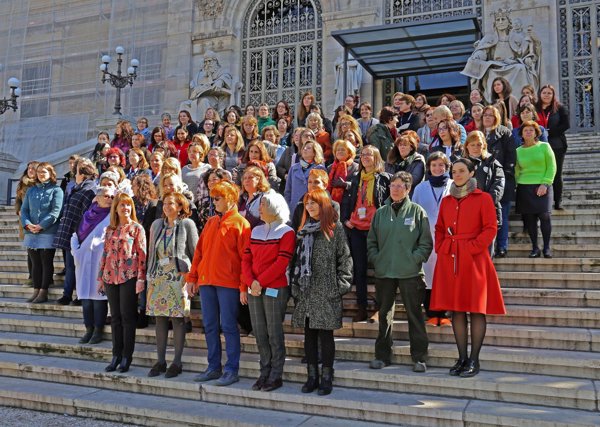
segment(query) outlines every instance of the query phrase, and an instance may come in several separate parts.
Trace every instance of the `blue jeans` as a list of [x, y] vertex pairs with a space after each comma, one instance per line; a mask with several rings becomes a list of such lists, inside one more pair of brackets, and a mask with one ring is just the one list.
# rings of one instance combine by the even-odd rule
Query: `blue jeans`
[[100, 328], [104, 327], [108, 310], [108, 304], [107, 300], [101, 300], [83, 299], [82, 301], [81, 299], [83, 312], [84, 324], [87, 328], [91, 327]]
[[221, 356], [222, 352], [220, 336], [221, 330], [225, 338], [227, 361], [224, 368], [226, 372], [238, 373], [241, 348], [239, 331], [237, 323], [240, 293], [238, 289], [203, 284], [200, 288], [200, 293], [204, 331], [208, 349], [208, 371], [214, 371], [221, 370]]
[[64, 257], [65, 271], [64, 282], [63, 295], [71, 299], [76, 286], [75, 269], [74, 259], [70, 249], [64, 249]]
[[507, 250], [508, 248], [509, 221], [509, 215], [512, 202], [510, 201], [501, 201], [502, 215], [502, 224], [499, 228], [497, 234], [497, 248]]

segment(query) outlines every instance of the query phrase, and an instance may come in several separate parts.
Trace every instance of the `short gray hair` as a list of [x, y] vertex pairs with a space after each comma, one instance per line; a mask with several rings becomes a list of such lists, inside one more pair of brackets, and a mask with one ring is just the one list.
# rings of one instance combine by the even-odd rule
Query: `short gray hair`
[[275, 216], [284, 223], [288, 223], [290, 216], [290, 212], [289, 208], [285, 199], [281, 194], [274, 191], [268, 191], [262, 195], [261, 204], [264, 200], [264, 206], [270, 214]]
[[95, 193], [97, 196], [106, 194], [114, 196], [116, 193], [117, 192], [115, 188], [103, 186], [98, 186]]

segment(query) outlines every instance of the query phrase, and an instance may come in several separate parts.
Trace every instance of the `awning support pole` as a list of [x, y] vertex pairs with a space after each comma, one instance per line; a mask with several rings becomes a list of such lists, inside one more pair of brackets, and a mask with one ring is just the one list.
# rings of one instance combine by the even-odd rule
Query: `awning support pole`
[[344, 47], [343, 69], [343, 97], [345, 101], [345, 97], [349, 95], [347, 92], [348, 66], [348, 48]]

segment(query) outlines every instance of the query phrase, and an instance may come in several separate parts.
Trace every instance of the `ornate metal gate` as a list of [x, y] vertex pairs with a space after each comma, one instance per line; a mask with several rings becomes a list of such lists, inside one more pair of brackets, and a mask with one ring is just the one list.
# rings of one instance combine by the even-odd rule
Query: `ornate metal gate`
[[569, 105], [571, 120], [571, 129], [577, 131], [600, 131], [600, 82], [598, 78], [600, 65], [600, 2], [596, 1], [566, 0], [559, 0], [560, 56], [560, 84], [562, 101]]
[[311, 91], [319, 101], [321, 97], [322, 47], [322, 30], [321, 7], [317, 0], [261, 0], [250, 6], [245, 16], [242, 45], [242, 77], [244, 85], [241, 101], [243, 106], [249, 104], [256, 105], [265, 102], [272, 106], [282, 99], [287, 101], [292, 109], [299, 103], [303, 93]]

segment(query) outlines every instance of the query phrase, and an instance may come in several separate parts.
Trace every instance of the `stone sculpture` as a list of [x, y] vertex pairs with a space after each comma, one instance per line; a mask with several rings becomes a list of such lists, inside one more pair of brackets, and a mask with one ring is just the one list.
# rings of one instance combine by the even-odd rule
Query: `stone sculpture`
[[523, 22], [518, 18], [511, 20], [509, 9], [500, 9], [492, 13], [494, 20], [493, 27], [495, 32], [486, 35], [474, 45], [475, 49], [461, 73], [471, 78], [471, 88], [482, 90], [487, 101], [492, 102], [492, 82], [497, 77], [504, 77], [511, 85], [514, 93], [519, 94], [523, 86], [530, 85], [537, 91], [539, 87], [542, 49], [540, 40], [534, 32], [533, 25], [529, 25], [525, 34], [523, 30]]

